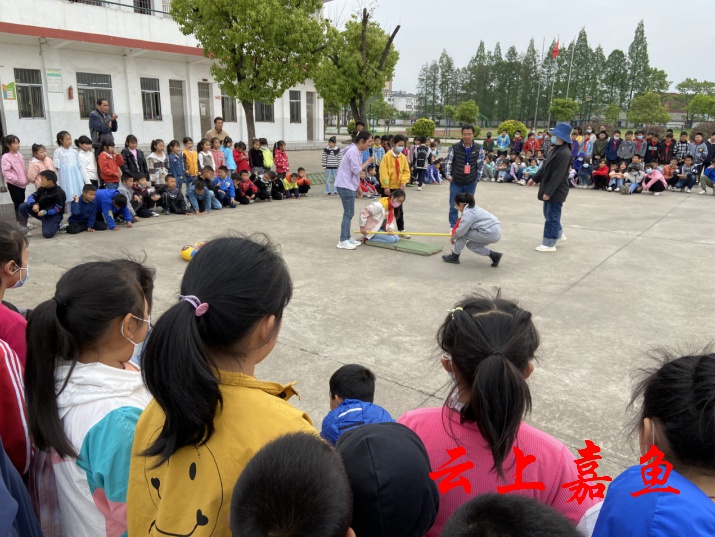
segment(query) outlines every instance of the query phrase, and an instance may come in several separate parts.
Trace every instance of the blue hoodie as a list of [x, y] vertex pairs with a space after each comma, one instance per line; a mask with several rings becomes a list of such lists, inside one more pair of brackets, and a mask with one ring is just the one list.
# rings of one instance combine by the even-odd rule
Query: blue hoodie
[[618, 161], [619, 157], [618, 156], [618, 151], [621, 145], [622, 141], [623, 140], [619, 139], [611, 138], [608, 142], [606, 149], [605, 156], [607, 160], [613, 162]]
[[361, 425], [395, 421], [386, 410], [375, 404], [354, 399], [345, 399], [338, 407], [327, 414], [322, 423], [321, 437], [334, 445], [337, 441], [341, 434], [348, 430]]
[[132, 215], [127, 207], [120, 209], [114, 205], [114, 198], [121, 193], [116, 190], [108, 189], [99, 189], [97, 193], [95, 200], [97, 204], [98, 212], [101, 212], [108, 227], [111, 231], [117, 227], [114, 218], [120, 213], [126, 222], [132, 222]]
[[89, 203], [88, 204], [80, 194], [77, 202], [73, 201], [71, 204], [71, 215], [68, 220], [69, 223], [76, 222], [86, 224], [88, 228], [93, 228], [96, 220], [97, 206], [96, 199]]
[[214, 185], [220, 190], [224, 191], [227, 195], [229, 199], [235, 199], [235, 188], [232, 181], [228, 176], [226, 179], [221, 179], [217, 176], [214, 180]]

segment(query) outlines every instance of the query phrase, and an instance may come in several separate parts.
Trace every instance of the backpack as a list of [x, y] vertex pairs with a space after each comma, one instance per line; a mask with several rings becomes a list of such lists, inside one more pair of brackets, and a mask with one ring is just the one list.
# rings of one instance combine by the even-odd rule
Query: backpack
[[273, 154], [272, 153], [269, 149], [265, 148], [261, 148], [261, 152], [263, 153], [264, 164], [264, 168], [272, 168], [274, 164]]
[[416, 148], [414, 156], [415, 166], [416, 169], [427, 169], [428, 165], [427, 158], [428, 160], [429, 149], [425, 146], [420, 145]]

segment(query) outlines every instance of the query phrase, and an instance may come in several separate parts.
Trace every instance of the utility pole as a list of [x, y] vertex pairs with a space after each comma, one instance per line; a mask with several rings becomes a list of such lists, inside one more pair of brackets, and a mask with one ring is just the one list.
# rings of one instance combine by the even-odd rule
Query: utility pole
[[569, 96], [570, 86], [571, 75], [572, 71], [574, 56], [577, 40], [574, 40], [573, 45], [571, 58], [570, 62], [568, 78], [567, 85], [566, 99], [568, 100]]

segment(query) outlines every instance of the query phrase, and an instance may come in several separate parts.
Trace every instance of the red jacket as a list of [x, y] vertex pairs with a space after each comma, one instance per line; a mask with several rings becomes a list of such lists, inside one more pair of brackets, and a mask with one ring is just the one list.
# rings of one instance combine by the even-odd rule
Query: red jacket
[[532, 138], [528, 138], [524, 143], [523, 146], [523, 150], [524, 152], [528, 151], [532, 151], [535, 154], [537, 150], [537, 140]]
[[601, 167], [597, 166], [592, 172], [592, 176], [603, 176], [608, 177], [610, 171], [608, 166], [605, 166]]
[[258, 190], [257, 186], [250, 180], [240, 181], [239, 182], [240, 191], [242, 196], [246, 196], [252, 194], [256, 194]]
[[274, 162], [276, 169], [276, 173], [289, 173], [289, 166], [287, 154], [283, 150], [275, 149], [274, 152]]
[[98, 158], [99, 172], [100, 176], [105, 183], [119, 183], [121, 176], [121, 168], [124, 164], [124, 161], [120, 153], [116, 153], [112, 155], [106, 152], [102, 152]]
[[0, 420], [0, 435], [4, 447], [10, 459], [21, 476], [27, 473], [31, 461], [32, 445], [28, 426], [23, 377], [24, 373], [24, 367], [17, 355], [4, 340], [0, 340], [0, 406], [2, 413]]
[[248, 155], [244, 152], [237, 149], [233, 150], [234, 161], [236, 162], [237, 168], [236, 172], [240, 174], [241, 171], [244, 170], [248, 171], [250, 173], [251, 169], [250, 164], [248, 160]]

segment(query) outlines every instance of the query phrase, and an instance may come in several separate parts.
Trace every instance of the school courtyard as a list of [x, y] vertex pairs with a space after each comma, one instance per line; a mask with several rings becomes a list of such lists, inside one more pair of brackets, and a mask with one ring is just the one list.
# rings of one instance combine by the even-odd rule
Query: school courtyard
[[[500, 290], [505, 297], [516, 299], [533, 314], [542, 339], [530, 384], [534, 403], [529, 422], [565, 442], [575, 454], [588, 438], [602, 448], [601, 474], [614, 476], [627, 466], [638, 463], [638, 454], [624, 435], [632, 372], [648, 363], [647, 350], [663, 346], [698, 350], [712, 339], [715, 237], [712, 231], [715, 197], [667, 192], [659, 197], [572, 190], [562, 212], [567, 241], [554, 253], [536, 253], [533, 248], [540, 243], [543, 221], [535, 189], [506, 184], [480, 183], [476, 201], [501, 219], [504, 237], [495, 248], [505, 254], [498, 269], [490, 268], [489, 261], [464, 250], [460, 265], [446, 265], [439, 254], [425, 257], [364, 246], [352, 252], [336, 249], [342, 210], [340, 200], [322, 195], [323, 185], [315, 185], [308, 198], [213, 211], [206, 217], [163, 216], [142, 221], [132, 229], [43, 239], [37, 230], [30, 243], [31, 280], [21, 289], [9, 291], [5, 297], [19, 307], [31, 307], [53, 295], [56, 281], [65, 270], [80, 262], [132, 254], [157, 270], [153, 320], [177, 300], [180, 281], [187, 264], [180, 256], [182, 246], [225, 234], [263, 232], [280, 245], [294, 280], [294, 298], [287, 310], [277, 348], [257, 369], [258, 378], [282, 382], [297, 381], [301, 400], [292, 402], [309, 413], [318, 429], [328, 409], [328, 377], [344, 363], [362, 363], [378, 375], [376, 401], [396, 418], [409, 409], [443, 403], [449, 379], [440, 366], [434, 336], [448, 309], [467, 294]], [[404, 212], [408, 231], [447, 232], [448, 185], [408, 189]], [[302, 164], [311, 172], [319, 172], [320, 152], [289, 152], [292, 171]], [[422, 241], [449, 248], [445, 238], [428, 238]], [[357, 200], [356, 213], [369, 202]]]

